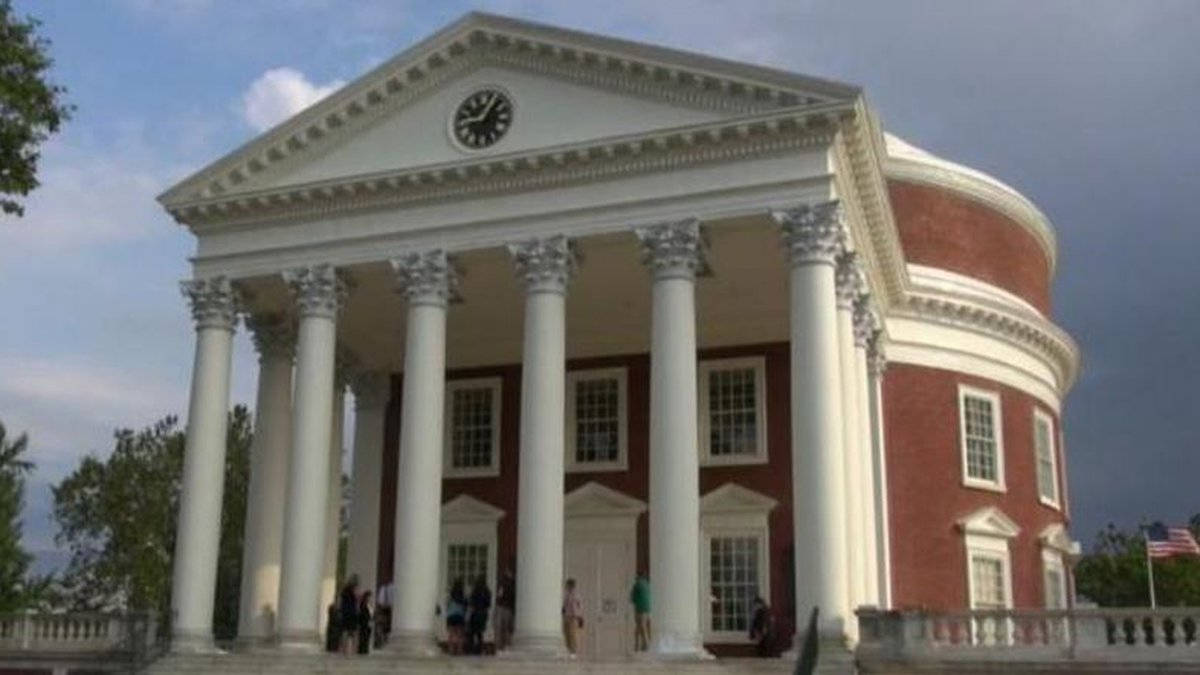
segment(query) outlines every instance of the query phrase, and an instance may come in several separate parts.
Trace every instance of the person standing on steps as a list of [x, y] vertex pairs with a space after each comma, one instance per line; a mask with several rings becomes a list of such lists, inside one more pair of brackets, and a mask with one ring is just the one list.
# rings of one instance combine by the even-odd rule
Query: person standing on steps
[[483, 575], [479, 575], [475, 580], [469, 600], [469, 614], [467, 624], [467, 653], [477, 655], [483, 655], [483, 634], [486, 628], [492, 603], [492, 594]]
[[576, 590], [576, 582], [574, 578], [567, 578], [565, 585], [562, 610], [564, 637], [568, 651], [573, 658], [578, 653], [579, 643], [579, 635], [584, 623], [582, 602]]
[[650, 628], [649, 621], [651, 597], [649, 582], [644, 570], [639, 572], [630, 593], [630, 601], [634, 608], [635, 616], [635, 651], [647, 651], [650, 639]]
[[358, 633], [358, 578], [356, 574], [351, 575], [341, 590], [339, 596], [339, 611], [340, 641], [341, 651], [347, 655], [354, 654]]
[[357, 653], [364, 655], [370, 653], [372, 630], [371, 593], [369, 590], [363, 592], [359, 601], [357, 613], [358, 631]]
[[495, 602], [495, 618], [493, 624], [495, 635], [496, 652], [505, 651], [511, 644], [514, 625], [515, 599], [515, 579], [511, 568], [506, 568], [503, 573], [496, 589]]
[[446, 606], [447, 645], [449, 654], [458, 656], [463, 650], [465, 623], [465, 616], [467, 605], [463, 578], [455, 578], [450, 591]]

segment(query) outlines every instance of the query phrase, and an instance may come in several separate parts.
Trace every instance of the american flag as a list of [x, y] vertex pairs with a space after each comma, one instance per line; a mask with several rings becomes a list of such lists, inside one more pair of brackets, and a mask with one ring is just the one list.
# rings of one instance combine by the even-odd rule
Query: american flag
[[1146, 528], [1145, 532], [1148, 555], [1152, 558], [1167, 558], [1177, 555], [1191, 555], [1200, 556], [1200, 547], [1188, 528], [1184, 527], [1166, 527], [1159, 522]]

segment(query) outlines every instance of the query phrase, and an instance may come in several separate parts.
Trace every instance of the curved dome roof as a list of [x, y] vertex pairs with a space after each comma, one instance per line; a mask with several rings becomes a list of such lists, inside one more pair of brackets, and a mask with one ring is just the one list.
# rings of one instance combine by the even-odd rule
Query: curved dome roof
[[999, 210], [1029, 230], [1042, 245], [1048, 256], [1052, 271], [1056, 261], [1056, 237], [1052, 226], [1046, 217], [1033, 203], [1012, 187], [986, 173], [942, 158], [918, 147], [893, 134], [885, 132], [884, 137], [888, 157], [885, 163], [885, 174], [889, 177], [951, 189]]

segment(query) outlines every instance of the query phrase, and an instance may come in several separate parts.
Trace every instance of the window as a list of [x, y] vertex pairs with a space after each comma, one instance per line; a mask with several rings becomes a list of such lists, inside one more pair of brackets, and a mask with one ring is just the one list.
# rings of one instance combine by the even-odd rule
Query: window
[[972, 591], [972, 608], [989, 610], [1004, 609], [1009, 606], [1006, 590], [1005, 560], [1001, 557], [991, 553], [973, 553], [971, 559]]
[[1004, 491], [1004, 474], [1001, 423], [1000, 398], [994, 393], [959, 387], [960, 419], [964, 485]]
[[445, 476], [450, 477], [491, 476], [499, 474], [499, 439], [501, 378], [478, 379], [449, 381], [446, 387]]
[[1043, 503], [1056, 508], [1059, 503], [1058, 495], [1056, 457], [1053, 438], [1053, 421], [1050, 416], [1039, 410], [1035, 410], [1033, 415], [1034, 423], [1034, 444], [1036, 468], [1036, 475], [1039, 499]]
[[600, 370], [572, 371], [567, 374], [567, 426], [566, 433], [567, 469], [577, 471], [626, 470], [627, 408], [626, 398], [627, 384], [625, 368], [613, 368]]
[[1063, 568], [1061, 562], [1056, 564], [1052, 563], [1045, 565], [1044, 575], [1045, 583], [1045, 604], [1047, 609], [1066, 609], [1066, 587]]
[[706, 642], [729, 643], [747, 643], [755, 596], [770, 597], [767, 561], [769, 536], [768, 515], [777, 504], [775, 500], [732, 483], [726, 484], [701, 497], [701, 530], [703, 555], [701, 559], [701, 602]]
[[762, 356], [700, 362], [699, 371], [700, 430], [701, 460], [703, 464], [731, 464], [762, 463], [767, 461], [765, 387], [765, 360]]
[[487, 577], [488, 569], [489, 548], [487, 544], [465, 543], [467, 544], [452, 543], [447, 545], [446, 558], [446, 578], [450, 586], [458, 579], [462, 580], [468, 593], [476, 578], [480, 576]]

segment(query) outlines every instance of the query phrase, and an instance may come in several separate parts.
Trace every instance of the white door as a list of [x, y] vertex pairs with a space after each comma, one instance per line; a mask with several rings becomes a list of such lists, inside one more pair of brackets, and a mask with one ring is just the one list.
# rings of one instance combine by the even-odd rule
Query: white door
[[579, 647], [579, 658], [593, 660], [623, 659], [629, 654], [632, 641], [633, 620], [628, 595], [633, 578], [633, 547], [627, 537], [598, 537], [596, 533], [568, 533], [565, 554], [566, 578], [574, 578], [582, 602], [585, 622]]

